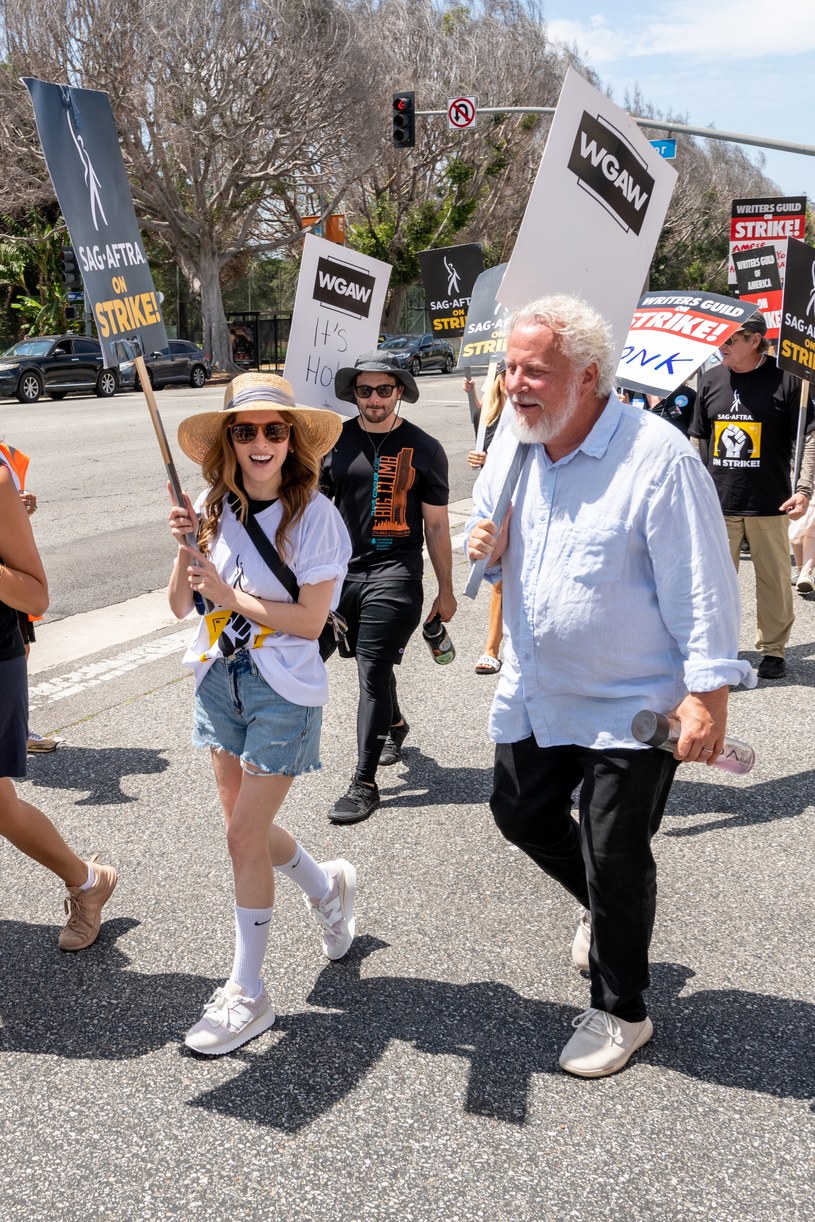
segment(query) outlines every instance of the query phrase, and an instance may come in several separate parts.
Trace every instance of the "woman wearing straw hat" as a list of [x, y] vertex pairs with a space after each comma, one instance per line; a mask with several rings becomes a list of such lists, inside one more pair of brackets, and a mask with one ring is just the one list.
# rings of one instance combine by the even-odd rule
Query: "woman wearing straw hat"
[[[202, 1018], [187, 1033], [185, 1043], [199, 1053], [220, 1056], [270, 1028], [276, 1017], [260, 976], [273, 914], [275, 869], [299, 885], [322, 932], [323, 950], [331, 960], [345, 955], [354, 936], [353, 904], [356, 882], [354, 867], [342, 859], [319, 864], [274, 820], [296, 775], [318, 768], [321, 710], [328, 697], [327, 677], [316, 641], [337, 599], [351, 549], [341, 515], [317, 489], [320, 460], [338, 438], [343, 419], [334, 412], [297, 406], [289, 383], [276, 375], [250, 372], [237, 376], [226, 389], [223, 409], [187, 417], [177, 430], [180, 447], [200, 466], [208, 487], [194, 507], [185, 494], [185, 508], [174, 506], [169, 513], [170, 530], [180, 546], [168, 588], [170, 607], [179, 619], [192, 612], [196, 594], [206, 599], [206, 611], [183, 661], [194, 671], [196, 688], [193, 744], [209, 747], [225, 819], [235, 885], [235, 955], [229, 980], [207, 1001]], [[257, 525], [295, 575], [299, 593], [293, 600], [246, 532]], [[197, 537], [200, 553], [184, 541], [190, 531]]]

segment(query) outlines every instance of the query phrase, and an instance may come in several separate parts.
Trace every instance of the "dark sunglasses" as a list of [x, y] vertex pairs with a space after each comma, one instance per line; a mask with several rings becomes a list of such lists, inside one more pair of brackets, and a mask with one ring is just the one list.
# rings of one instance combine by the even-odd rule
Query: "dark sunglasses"
[[722, 346], [730, 346], [736, 338], [741, 337], [746, 337], [749, 333], [743, 330], [738, 330], [731, 336], [723, 342]]
[[271, 442], [282, 442], [290, 436], [291, 424], [283, 422], [268, 422], [261, 426], [251, 423], [236, 423], [228, 427], [234, 441], [241, 444], [249, 444], [256, 439], [259, 430], [262, 426], [263, 433], [266, 439]]
[[354, 392], [357, 397], [364, 400], [370, 398], [374, 391], [380, 398], [389, 398], [398, 387], [394, 384], [382, 384], [375, 387], [364, 385], [359, 385], [354, 387]]

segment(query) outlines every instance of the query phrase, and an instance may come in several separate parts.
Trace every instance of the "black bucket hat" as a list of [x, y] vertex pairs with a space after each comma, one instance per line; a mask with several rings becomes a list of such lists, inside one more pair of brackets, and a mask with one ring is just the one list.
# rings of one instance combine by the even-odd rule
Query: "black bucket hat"
[[392, 360], [377, 354], [361, 356], [353, 367], [340, 368], [335, 375], [335, 394], [341, 400], [356, 404], [354, 392], [354, 383], [357, 375], [361, 372], [371, 372], [388, 374], [394, 377], [403, 388], [403, 400], [408, 403], [416, 403], [419, 397], [419, 390], [412, 374]]

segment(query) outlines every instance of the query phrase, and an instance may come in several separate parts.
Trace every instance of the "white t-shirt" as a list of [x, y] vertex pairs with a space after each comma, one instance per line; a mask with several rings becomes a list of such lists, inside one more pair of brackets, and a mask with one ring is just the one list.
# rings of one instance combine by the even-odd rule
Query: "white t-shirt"
[[[194, 638], [183, 657], [183, 664], [193, 668], [196, 690], [215, 658], [224, 656], [221, 631], [236, 645], [248, 647], [264, 680], [280, 695], [294, 704], [311, 707], [326, 705], [328, 698], [328, 680], [316, 641], [263, 627], [236, 613], [216, 607], [206, 616], [201, 618]], [[334, 579], [335, 585], [330, 608], [336, 608], [352, 545], [345, 525], [336, 507], [322, 494], [314, 493], [302, 517], [289, 531], [288, 562], [300, 586], [313, 585]], [[268, 601], [290, 602], [294, 601], [261, 558], [245, 529], [225, 502], [216, 536], [208, 554], [223, 580], [246, 593]], [[280, 519], [282, 506], [278, 500], [257, 515], [256, 521], [273, 543]], [[200, 514], [206, 494], [200, 496], [195, 507]]]

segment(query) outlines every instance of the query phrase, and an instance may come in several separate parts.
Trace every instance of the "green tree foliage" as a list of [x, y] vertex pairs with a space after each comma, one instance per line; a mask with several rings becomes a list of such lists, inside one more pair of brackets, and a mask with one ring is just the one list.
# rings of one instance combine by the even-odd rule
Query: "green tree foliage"
[[[117, 0], [4, 0], [2, 31], [6, 61], [0, 67], [0, 214], [0, 308], [8, 335], [59, 321], [58, 212], [36, 139], [30, 103], [18, 77], [25, 74], [109, 91], [137, 209], [169, 326], [182, 335], [202, 335], [205, 348], [226, 365], [230, 358], [224, 308], [245, 308], [292, 305], [304, 217], [345, 211], [350, 245], [393, 265], [384, 326], [395, 330], [408, 287], [417, 283], [419, 250], [465, 242], [481, 242], [487, 265], [505, 261], [512, 250], [551, 123], [549, 116], [511, 113], [510, 107], [555, 106], [567, 68], [574, 66], [595, 85], [603, 84], [572, 49], [552, 42], [536, 0], [237, 0], [226, 6], [219, 0], [141, 0], [124, 8]], [[779, 193], [758, 164], [734, 145], [679, 136], [678, 182], [652, 267], [651, 287], [727, 290], [728, 220], [732, 198]], [[418, 117], [415, 149], [393, 149], [389, 130], [393, 91], [414, 89], [418, 111], [444, 111], [453, 94], [477, 96], [480, 111], [475, 129], [451, 131], [443, 115]], [[636, 94], [624, 103], [635, 116], [655, 117], [646, 100]], [[484, 107], [508, 108], [490, 117]]]
[[68, 304], [62, 284], [60, 252], [67, 239], [66, 230], [56, 207], [52, 204], [41, 209], [31, 208], [17, 215], [0, 215], [0, 343], [5, 348], [22, 335], [59, 333], [76, 325], [68, 321], [66, 314]]

